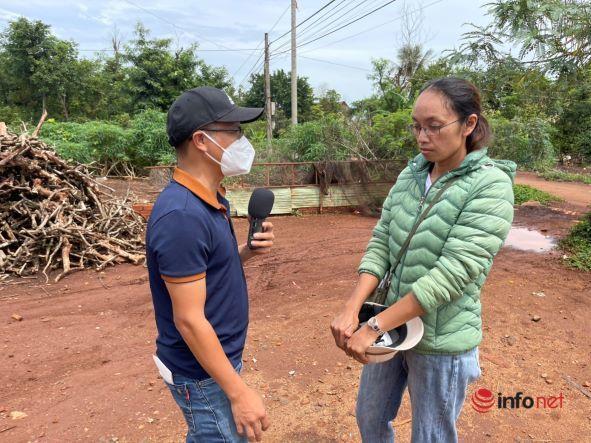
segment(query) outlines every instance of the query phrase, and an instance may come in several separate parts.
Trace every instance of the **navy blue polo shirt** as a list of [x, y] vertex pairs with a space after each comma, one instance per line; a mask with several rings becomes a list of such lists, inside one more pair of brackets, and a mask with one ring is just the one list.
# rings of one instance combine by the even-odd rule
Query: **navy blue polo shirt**
[[238, 246], [229, 214], [229, 202], [220, 194], [215, 195], [197, 180], [178, 167], [173, 174], [173, 179], [159, 195], [149, 218], [146, 236], [147, 259], [151, 292], [154, 306], [158, 337], [156, 341], [158, 357], [173, 373], [200, 380], [210, 377], [200, 365], [174, 324], [172, 302], [164, 281], [172, 284], [195, 281], [206, 277], [205, 316], [212, 325], [227, 356], [235, 367], [241, 360], [248, 324], [248, 299], [246, 282], [238, 250]]

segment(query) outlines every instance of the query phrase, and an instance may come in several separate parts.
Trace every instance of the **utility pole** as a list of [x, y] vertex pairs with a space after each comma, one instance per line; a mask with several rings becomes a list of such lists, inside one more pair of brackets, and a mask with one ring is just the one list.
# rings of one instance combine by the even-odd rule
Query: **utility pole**
[[296, 47], [296, 16], [297, 0], [291, 0], [291, 121], [293, 125], [297, 125], [298, 121], [297, 114], [297, 70]]
[[270, 82], [269, 55], [269, 44], [268, 33], [265, 33], [265, 41], [264, 64], [264, 73], [265, 95], [265, 109], [267, 124], [267, 129], [266, 127], [268, 149], [270, 150], [272, 145], [272, 138], [273, 134], [272, 121], [271, 95]]

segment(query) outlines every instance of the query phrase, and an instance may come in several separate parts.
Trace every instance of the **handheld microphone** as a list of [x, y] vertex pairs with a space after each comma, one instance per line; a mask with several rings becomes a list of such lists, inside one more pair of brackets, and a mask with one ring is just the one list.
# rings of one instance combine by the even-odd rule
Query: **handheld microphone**
[[253, 192], [250, 198], [248, 208], [248, 213], [250, 217], [250, 224], [248, 238], [248, 247], [251, 249], [256, 249], [257, 247], [252, 245], [253, 237], [255, 233], [263, 232], [263, 228], [262, 224], [271, 212], [274, 202], [274, 194], [270, 190], [263, 188], [256, 188]]

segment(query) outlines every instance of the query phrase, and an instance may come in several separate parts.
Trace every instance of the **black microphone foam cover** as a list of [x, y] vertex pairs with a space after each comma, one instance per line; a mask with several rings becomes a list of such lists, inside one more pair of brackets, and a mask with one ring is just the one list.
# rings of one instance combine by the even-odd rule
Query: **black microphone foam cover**
[[254, 219], [264, 219], [268, 217], [272, 210], [274, 202], [274, 196], [273, 192], [265, 188], [256, 188], [253, 192], [250, 198], [248, 208], [248, 214]]

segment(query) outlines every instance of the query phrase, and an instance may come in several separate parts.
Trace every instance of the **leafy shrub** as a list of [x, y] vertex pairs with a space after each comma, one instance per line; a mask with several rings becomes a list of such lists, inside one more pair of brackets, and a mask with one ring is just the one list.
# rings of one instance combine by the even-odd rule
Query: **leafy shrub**
[[554, 165], [556, 160], [552, 139], [553, 129], [549, 122], [539, 117], [534, 117], [523, 119], [519, 117], [509, 120], [503, 117], [493, 116], [490, 120], [494, 136], [488, 152], [492, 157], [513, 160], [521, 167], [526, 169], [543, 170]]
[[416, 141], [414, 137], [408, 129], [408, 125], [412, 122], [411, 113], [411, 109], [404, 109], [390, 113], [379, 113], [373, 117], [373, 124], [363, 128], [362, 133], [377, 158], [403, 158], [408, 159], [417, 155]]
[[4, 122], [10, 127], [18, 128], [21, 121], [29, 121], [30, 116], [25, 113], [22, 109], [14, 106], [4, 105], [5, 106], [0, 105], [0, 121]]
[[550, 170], [542, 173], [541, 175], [544, 179], [552, 181], [578, 182], [587, 184], [591, 184], [591, 174], [587, 174], [571, 173], [562, 171], [554, 170]]
[[591, 212], [585, 215], [581, 221], [572, 228], [568, 236], [561, 240], [560, 246], [570, 254], [567, 259], [569, 264], [574, 268], [589, 271], [591, 271]]
[[118, 164], [128, 164], [130, 160], [127, 154], [130, 132], [117, 125], [99, 121], [92, 121], [84, 123], [60, 123], [49, 120], [42, 128], [41, 137], [55, 148], [56, 152], [66, 159], [88, 164], [94, 162], [106, 172]]
[[170, 159], [174, 161], [174, 148], [169, 145], [166, 129], [166, 114], [162, 112], [154, 110], [146, 110], [134, 116], [130, 123], [130, 133], [131, 131], [130, 143], [127, 148], [127, 155], [134, 167], [142, 168], [148, 166], [170, 163]]
[[514, 185], [514, 190], [515, 204], [520, 205], [525, 202], [530, 201], [536, 201], [544, 205], [546, 205], [554, 201], [560, 201], [562, 200], [558, 197], [549, 193], [542, 191], [527, 185]]
[[277, 150], [283, 158], [295, 161], [313, 161], [336, 160], [344, 160], [350, 157], [355, 143], [355, 138], [343, 119], [333, 116], [328, 116], [318, 121], [306, 122], [289, 128], [279, 139], [275, 139], [273, 148]]
[[[92, 121], [81, 123], [47, 121], [42, 129], [41, 137], [56, 149], [62, 157], [82, 163], [95, 163], [105, 173], [109, 172], [114, 173], [132, 170], [138, 171], [147, 166], [161, 164], [171, 164], [175, 158], [174, 150], [168, 143], [166, 131], [166, 114], [155, 110], [146, 110], [136, 115], [127, 122], [127, 128], [110, 122], [98, 121]], [[124, 115], [121, 120], [126, 120]]]

